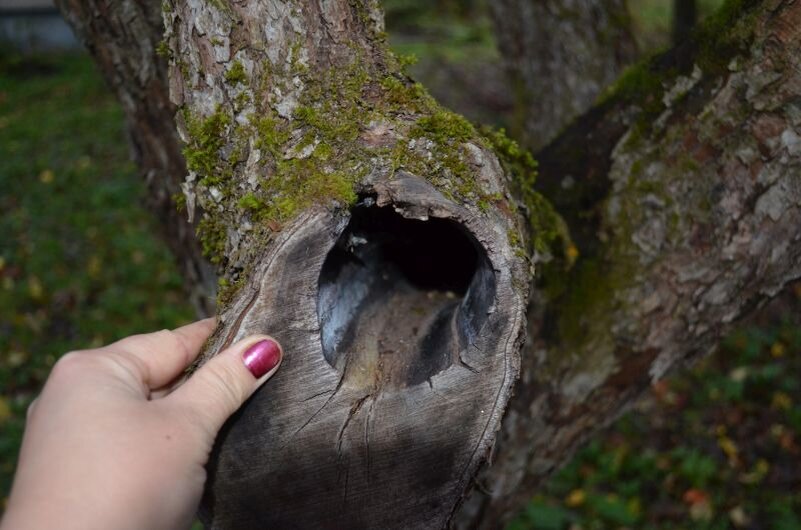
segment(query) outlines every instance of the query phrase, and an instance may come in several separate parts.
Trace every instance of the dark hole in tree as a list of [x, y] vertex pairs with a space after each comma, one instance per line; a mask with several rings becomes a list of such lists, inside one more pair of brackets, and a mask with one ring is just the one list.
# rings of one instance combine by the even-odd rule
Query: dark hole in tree
[[404, 218], [391, 208], [358, 207], [353, 210], [351, 220], [324, 262], [319, 282], [318, 315], [320, 320], [323, 351], [326, 361], [344, 374], [343, 383], [352, 386], [374, 388], [413, 385], [424, 381], [459, 360], [461, 351], [474, 344], [494, 300], [495, 277], [485, 251], [470, 233], [453, 221], [436, 218], [423, 221]]

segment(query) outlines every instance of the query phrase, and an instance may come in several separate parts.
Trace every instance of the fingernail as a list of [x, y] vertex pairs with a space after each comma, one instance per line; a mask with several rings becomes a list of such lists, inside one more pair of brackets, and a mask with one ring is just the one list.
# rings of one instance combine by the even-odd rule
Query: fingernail
[[256, 343], [251, 346], [243, 353], [243, 362], [253, 375], [257, 379], [261, 377], [277, 366], [281, 359], [281, 352], [280, 348], [276, 342], [270, 339], [266, 339]]

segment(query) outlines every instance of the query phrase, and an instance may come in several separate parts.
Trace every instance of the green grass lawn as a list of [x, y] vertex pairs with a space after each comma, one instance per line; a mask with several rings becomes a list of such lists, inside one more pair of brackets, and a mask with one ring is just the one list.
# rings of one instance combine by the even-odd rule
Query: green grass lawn
[[28, 404], [35, 395], [57, 357], [70, 350], [103, 344], [133, 333], [171, 327], [190, 320], [193, 313], [182, 295], [176, 268], [162, 243], [154, 236], [158, 229], [141, 205], [144, 190], [129, 159], [121, 110], [86, 56], [65, 56], [23, 59], [0, 55], [0, 500], [8, 493]]
[[638, 406], [582, 451], [538, 494], [509, 530], [577, 530], [630, 528], [645, 529], [704, 529], [801, 530], [801, 327], [801, 284], [797, 284], [758, 321], [744, 326], [725, 341], [720, 351], [688, 372], [658, 383]]
[[[141, 206], [143, 189], [129, 160], [121, 110], [85, 55], [22, 59], [0, 55], [0, 498], [7, 496], [24, 421], [25, 411], [56, 359], [68, 350], [106, 343], [128, 334], [175, 326], [192, 319], [192, 310], [182, 295], [176, 268], [157, 235], [158, 228]], [[795, 286], [772, 311], [728, 337], [720, 352], [689, 372], [656, 385], [644, 401], [581, 452], [531, 502], [510, 528], [538, 530], [643, 529], [801, 529], [801, 286]]]

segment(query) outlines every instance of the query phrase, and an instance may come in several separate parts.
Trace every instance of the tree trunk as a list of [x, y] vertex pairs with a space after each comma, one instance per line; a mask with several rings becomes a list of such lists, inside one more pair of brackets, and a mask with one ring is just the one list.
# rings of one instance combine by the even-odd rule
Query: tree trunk
[[[799, 181], [801, 109], [796, 100], [801, 84], [801, 5], [774, 0], [711, 20], [700, 38], [631, 71], [599, 106], [586, 114], [541, 153], [541, 188], [562, 212], [571, 237], [547, 211], [548, 204], [502, 170], [485, 139], [455, 115], [443, 111], [402, 74], [382, 43], [376, 7], [343, 2], [166, 3], [172, 95], [179, 107], [178, 124], [187, 143], [187, 210], [199, 218], [204, 246], [223, 274], [221, 321], [204, 358], [247, 333], [269, 331], [282, 341], [288, 354], [280, 373], [225, 427], [213, 456], [203, 514], [213, 527], [443, 527], [455, 514], [459, 526], [496, 528], [527, 501], [533, 490], [599, 427], [614, 419], [644, 388], [671, 369], [710, 351], [735, 320], [744, 316], [801, 273], [801, 185]], [[495, 434], [517, 373], [522, 310], [530, 276], [523, 249], [528, 230], [517, 218], [513, 192], [527, 198], [522, 207], [531, 219], [533, 256], [542, 273], [528, 310], [528, 347], [499, 435]], [[478, 485], [459, 509], [459, 503], [491, 446], [493, 465], [481, 471]], [[493, 135], [498, 153], [517, 154], [514, 144]], [[154, 138], [173, 133], [152, 128]], [[561, 236], [562, 247], [545, 245]]]
[[604, 102], [581, 118], [539, 155], [541, 166], [540, 189], [564, 215], [578, 248], [566, 254], [579, 257], [566, 273], [568, 258], [546, 264], [528, 316], [530, 341], [524, 353], [521, 375], [496, 445], [494, 463], [479, 476], [479, 485], [460, 513], [460, 527], [496, 528], [524, 505], [545, 479], [595, 431], [618, 417], [641, 392], [672, 369], [683, 366], [712, 351], [736, 321], [752, 313], [801, 273], [801, 109], [797, 100], [801, 86], [801, 4], [773, 1], [715, 15], [702, 29], [697, 40], [638, 66], [619, 81]]
[[444, 527], [491, 447], [518, 370], [530, 273], [521, 244], [525, 237], [506, 175], [485, 140], [464, 119], [440, 108], [420, 87], [405, 77], [383, 41], [380, 13], [371, 5], [345, 1], [234, 3], [193, 1], [165, 4], [170, 60], [171, 99], [178, 107], [178, 129], [187, 145], [187, 210], [201, 206], [200, 236], [229, 285], [222, 295], [220, 323], [206, 350], [206, 358], [246, 335], [269, 332], [281, 342], [287, 354], [279, 374], [249, 401], [218, 439], [200, 515], [210, 528], [331, 528]]
[[697, 12], [696, 5], [696, 0], [674, 0], [673, 5], [672, 34], [673, 41], [675, 45], [680, 45], [683, 41], [689, 37], [696, 23]]
[[175, 109], [168, 100], [166, 61], [156, 54], [164, 32], [158, 2], [126, 0], [111, 4], [101, 0], [56, 0], [56, 4], [95, 60], [106, 81], [116, 94], [125, 113], [131, 142], [131, 153], [147, 186], [146, 205], [161, 222], [164, 240], [177, 258], [192, 305], [200, 315], [213, 315], [216, 284], [213, 270], [202, 255], [194, 233], [194, 227], [176, 207], [176, 198], [182, 199], [181, 184], [187, 172], [173, 120]]
[[513, 127], [514, 136], [532, 151], [536, 151], [546, 145], [572, 120], [589, 109], [603, 89], [616, 79], [624, 67], [633, 61], [636, 50], [625, 0], [497, 0], [489, 3], [495, 26], [495, 33], [516, 98], [516, 122]]

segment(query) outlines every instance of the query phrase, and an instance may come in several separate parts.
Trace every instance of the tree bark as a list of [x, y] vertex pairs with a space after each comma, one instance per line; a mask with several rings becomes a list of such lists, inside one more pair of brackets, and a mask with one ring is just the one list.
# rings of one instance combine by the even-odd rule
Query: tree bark
[[[401, 73], [382, 45], [376, 6], [350, 2], [187, 3], [166, 6], [172, 85], [190, 169], [185, 187], [188, 211], [201, 218], [203, 243], [230, 285], [224, 292], [220, 325], [205, 356], [254, 330], [276, 333], [289, 354], [278, 376], [225, 428], [212, 461], [203, 517], [217, 527], [349, 526], [439, 527], [453, 518], [464, 527], [497, 527], [528, 500], [533, 490], [596, 429], [614, 419], [651, 381], [707, 352], [732, 325], [801, 273], [801, 220], [799, 74], [801, 5], [773, 0], [712, 21], [702, 41], [687, 44], [632, 71], [605, 100], [542, 151], [540, 186], [562, 213], [573, 237], [550, 257], [536, 233], [534, 259], [543, 271], [528, 311], [529, 343], [499, 436], [494, 435], [517, 368], [521, 309], [530, 273], [521, 256], [527, 230], [516, 218], [515, 188], [482, 138], [455, 116], [441, 110]], [[456, 274], [421, 275], [409, 256], [435, 256]], [[453, 514], [490, 446], [494, 463], [480, 473], [479, 485]], [[536, 220], [544, 203], [530, 200], [522, 206]], [[151, 128], [156, 138], [172, 132]]]
[[199, 234], [230, 287], [222, 295], [218, 328], [208, 345], [204, 360], [247, 334], [270, 332], [287, 352], [280, 372], [246, 404], [218, 438], [200, 516], [210, 528], [364, 528], [445, 526], [492, 444], [518, 371], [530, 272], [522, 247], [526, 235], [510, 192], [512, 184], [486, 142], [464, 119], [439, 107], [420, 86], [407, 79], [382, 40], [381, 15], [373, 4], [344, 1], [188, 2], [165, 4], [170, 60], [171, 98], [178, 108], [178, 130], [187, 145], [187, 209], [203, 208]]
[[516, 120], [512, 129], [523, 145], [535, 152], [547, 144], [572, 120], [589, 109], [602, 90], [617, 78], [624, 67], [633, 61], [636, 51], [626, 4], [624, 0], [552, 0], [532, 2], [528, 0], [500, 0], [489, 3], [495, 26], [495, 33], [517, 101]]
[[191, 303], [198, 313], [205, 316], [213, 314], [216, 285], [213, 269], [202, 256], [194, 234], [195, 228], [176, 207], [176, 197], [182, 198], [180, 185], [187, 173], [173, 119], [175, 109], [168, 100], [166, 61], [156, 54], [164, 31], [158, 2], [126, 0], [111, 4], [102, 0], [56, 0], [56, 5], [92, 55], [106, 81], [115, 93], [126, 115], [132, 155], [147, 186], [146, 206], [160, 221], [164, 239], [178, 261]]
[[797, 97], [801, 88], [801, 5], [773, 0], [715, 16], [695, 40], [643, 64], [619, 81], [611, 96], [565, 131], [560, 139], [541, 152], [541, 189], [566, 216], [580, 255], [567, 273], [559, 272], [565, 261], [547, 264], [529, 311], [529, 342], [524, 353], [521, 375], [496, 446], [492, 466], [485, 470], [460, 515], [460, 527], [495, 528], [527, 503], [531, 495], [594, 431], [617, 418], [642, 391], [669, 372], [711, 352], [736, 322], [753, 312], [801, 274], [801, 115]]
[[683, 41], [689, 37], [692, 31], [695, 26], [697, 17], [696, 0], [674, 0], [673, 5], [672, 34], [673, 41], [675, 45], [680, 45]]

